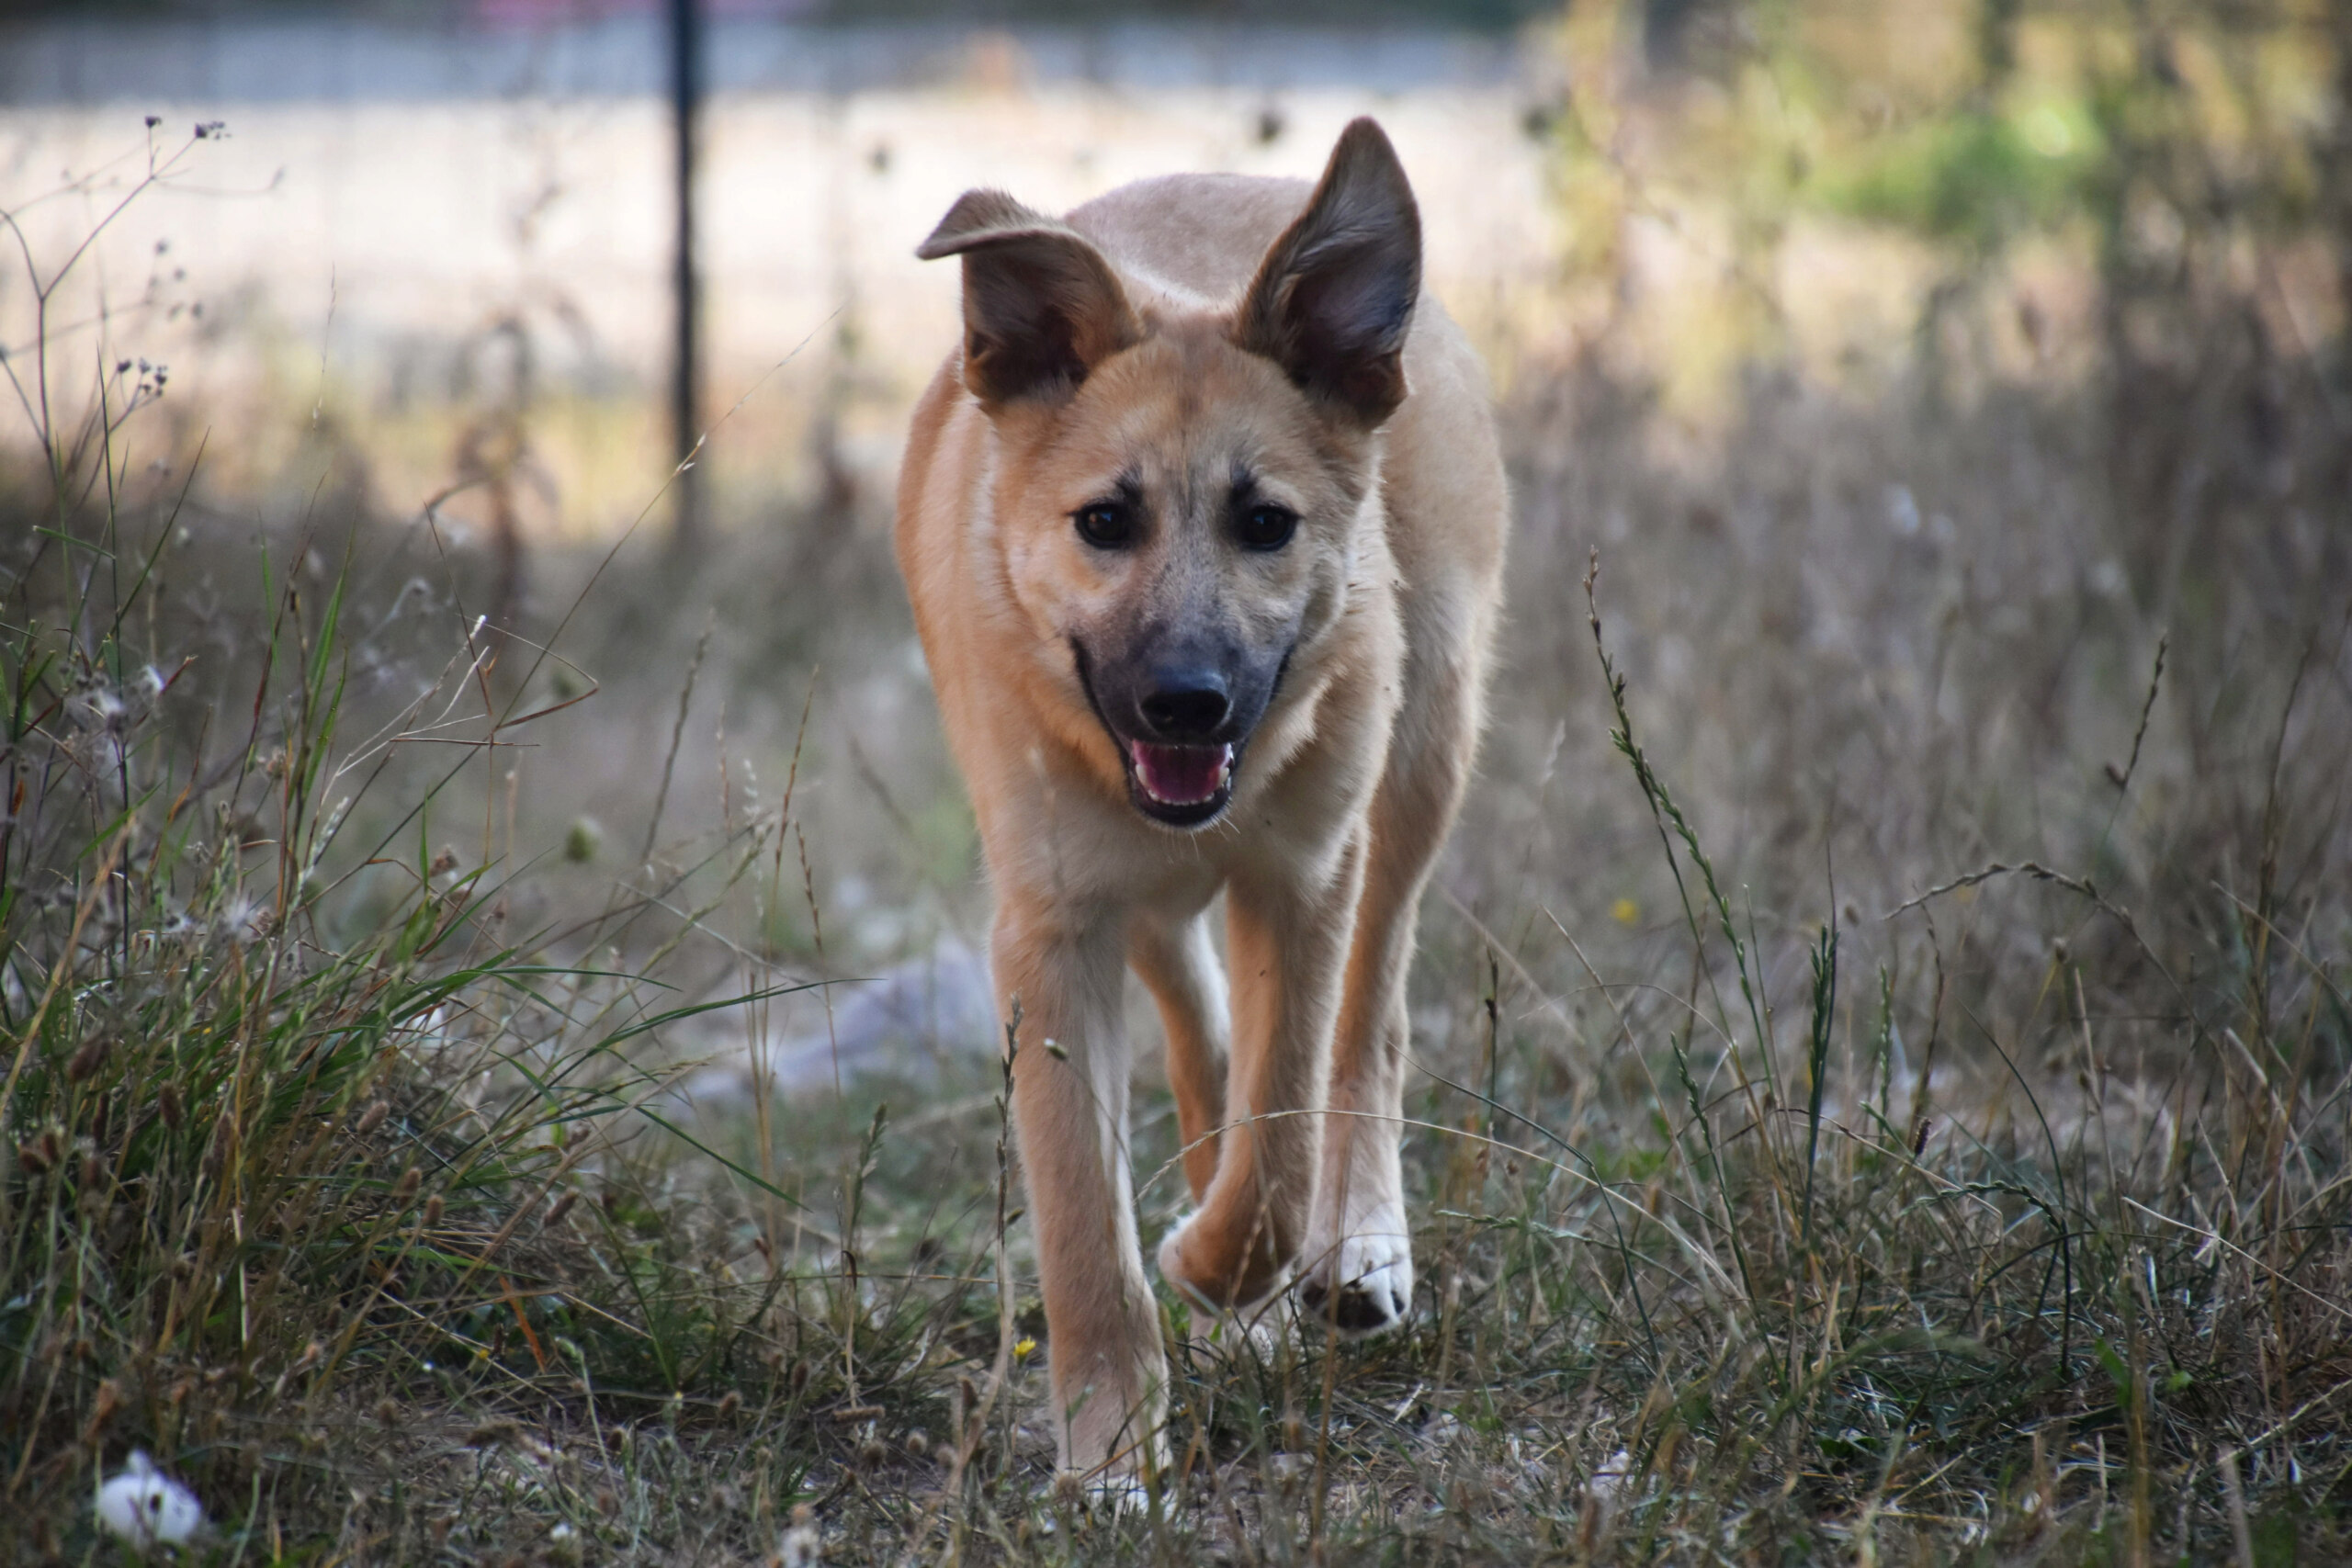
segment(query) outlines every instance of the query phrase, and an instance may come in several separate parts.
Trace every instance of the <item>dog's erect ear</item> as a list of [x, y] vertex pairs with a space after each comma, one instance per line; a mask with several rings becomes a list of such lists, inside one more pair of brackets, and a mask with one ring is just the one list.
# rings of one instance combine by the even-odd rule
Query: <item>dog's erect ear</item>
[[1363, 117], [1345, 128], [1306, 210], [1270, 249], [1242, 303], [1235, 329], [1243, 348], [1272, 358], [1309, 394], [1374, 426], [1393, 413], [1407, 393], [1401, 355], [1420, 287], [1420, 227], [1416, 202], [1394, 149], [1375, 121]]
[[963, 195], [916, 254], [924, 260], [961, 254], [964, 266], [965, 382], [990, 408], [1021, 399], [1054, 400], [1069, 396], [1100, 361], [1136, 342], [1142, 334], [1137, 319], [1108, 263], [1088, 240], [1058, 220], [1033, 211], [1001, 191], [973, 190]]
[[1414, 322], [1414, 305], [1420, 298], [1420, 213], [1394, 149], [1374, 121], [1356, 120], [1343, 130], [1307, 208], [1271, 248], [1243, 299], [1234, 339], [1281, 366], [1308, 394], [1376, 426], [1404, 401], [1404, 333]]

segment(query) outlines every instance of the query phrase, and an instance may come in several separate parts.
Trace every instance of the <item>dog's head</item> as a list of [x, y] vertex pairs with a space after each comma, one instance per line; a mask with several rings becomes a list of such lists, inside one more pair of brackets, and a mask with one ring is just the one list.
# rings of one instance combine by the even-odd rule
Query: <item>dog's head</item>
[[1043, 651], [1059, 661], [1120, 753], [1133, 806], [1159, 823], [1188, 829], [1215, 821], [1231, 798], [1237, 771], [1295, 654], [1312, 649], [1343, 615], [1359, 527], [1379, 525], [1367, 499], [1377, 480], [1377, 430], [1407, 395], [1402, 355], [1420, 281], [1417, 206], [1392, 147], [1371, 119], [1347, 127], [1306, 209], [1268, 250], [1237, 305], [1208, 313], [1132, 300], [1108, 260], [1081, 234], [996, 192], [968, 192], [918, 253], [964, 257], [964, 379], [998, 431], [1000, 460], [989, 499], [1008, 582]]

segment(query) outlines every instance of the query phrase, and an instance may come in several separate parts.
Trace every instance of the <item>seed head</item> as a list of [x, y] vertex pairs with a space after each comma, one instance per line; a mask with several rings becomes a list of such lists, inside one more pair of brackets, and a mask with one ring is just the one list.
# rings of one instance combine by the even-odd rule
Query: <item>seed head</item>
[[104, 1063], [111, 1049], [111, 1042], [102, 1035], [93, 1037], [79, 1048], [67, 1065], [66, 1077], [70, 1082], [80, 1083], [91, 1077]]

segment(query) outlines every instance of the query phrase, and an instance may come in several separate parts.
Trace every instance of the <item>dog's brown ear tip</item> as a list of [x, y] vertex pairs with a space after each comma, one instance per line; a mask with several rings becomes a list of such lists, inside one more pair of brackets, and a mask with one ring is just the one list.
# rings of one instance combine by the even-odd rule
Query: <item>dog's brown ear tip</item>
[[1410, 201], [1410, 185], [1394, 144], [1376, 119], [1365, 115], [1350, 121], [1336, 142], [1329, 164], [1332, 172], [1351, 180], [1374, 179], [1390, 187], [1393, 194]]
[[1341, 130], [1336, 145], [1351, 150], [1380, 151], [1394, 156], [1394, 146], [1384, 129], [1374, 117], [1366, 115], [1354, 118]]
[[1030, 227], [1037, 222], [1036, 216], [1004, 191], [978, 186], [959, 197], [932, 232], [914, 251], [918, 259], [933, 260], [959, 254], [985, 238], [1006, 229]]

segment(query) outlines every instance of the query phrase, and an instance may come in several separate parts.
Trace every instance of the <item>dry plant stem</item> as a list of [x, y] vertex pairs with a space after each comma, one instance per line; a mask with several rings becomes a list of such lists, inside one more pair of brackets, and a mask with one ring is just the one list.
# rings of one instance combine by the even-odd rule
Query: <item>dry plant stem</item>
[[670, 740], [665, 751], [661, 779], [648, 821], [644, 842], [639, 856], [639, 863], [650, 863], [657, 841], [694, 690], [716, 623], [716, 611], [706, 616], [706, 626], [694, 649], [681, 690]]
[[[1597, 601], [1600, 559], [1595, 547], [1583, 581], [1592, 637], [1617, 723], [1611, 740], [1634, 769], [1666, 855], [1693, 944], [1693, 977], [1703, 972], [1711, 995], [1716, 992], [1713, 969], [1706, 964], [1700, 918], [1685, 884], [1673, 844], [1678, 838], [1700, 872], [1720, 929], [1730, 950], [1765, 1079], [1767, 1100], [1781, 1103], [1765, 1006], [1759, 1001], [1748, 964], [1748, 946], [1738, 937], [1729, 905], [1694, 832], [1634, 740], [1623, 677], [1619, 676], [1604, 644]], [[1720, 994], [1714, 996], [1719, 1022], [1727, 1039], [1727, 1059], [1747, 1098], [1755, 1126], [1768, 1130], [1771, 1122], [1752, 1093]], [[1768, 1133], [1762, 1142], [1783, 1222], [1792, 1209], [1777, 1151]]]
[[[1670, 869], [1692, 943], [1693, 987], [1704, 969], [1711, 993], [1714, 989], [1713, 971], [1704, 963], [1704, 939], [1668, 833], [1669, 820], [1701, 871], [1735, 961], [1767, 1082], [1768, 1098], [1776, 1100], [1770, 1041], [1750, 980], [1745, 951], [1732, 924], [1728, 905], [1716, 886], [1713, 868], [1700, 851], [1695, 835], [1666, 793], [1634, 739], [1623, 679], [1618, 675], [1604, 643], [1597, 599], [1600, 562], [1598, 548], [1591, 550], [1584, 583], [1591, 634], [1617, 723], [1611, 740], [1633, 767]], [[1719, 995], [1716, 998], [1717, 1022], [1725, 1041], [1725, 1057], [1747, 1102], [1752, 1125], [1764, 1129], [1770, 1122], [1754, 1093]], [[1710, 1145], [1710, 1166], [1722, 1177], [1712, 1125], [1707, 1120], [1687, 1058], [1687, 1039], [1676, 1046], [1678, 1066], [1693, 1115]], [[1745, 1297], [1756, 1299], [1745, 1247], [1726, 1191], [1724, 1201], [1727, 1228], [1740, 1268]], [[1770, 1144], [1767, 1139], [1768, 1167], [1784, 1216], [1788, 1206], [1777, 1157], [1770, 1157]]]
[[[32, 1053], [43, 1020], [70, 976], [74, 956], [80, 949], [82, 933], [108, 884], [128, 833], [112, 837], [88, 890], [78, 902], [73, 926], [40, 1000], [23, 1029], [6, 1081], [0, 1084], [0, 1119], [6, 1115], [18, 1081]], [[0, 1230], [12, 1219], [0, 1199]]]
[[[820, 907], [814, 888], [814, 876], [808, 853], [805, 833], [795, 824], [795, 840], [800, 863], [804, 895], [810, 916], [812, 939], [820, 970], [827, 967]], [[827, 1026], [829, 1046], [836, 1100], [844, 1098], [840, 1063], [839, 1039], [829, 990], [822, 993]]]
[[[773, 935], [780, 898], [782, 859], [786, 829], [793, 824], [792, 810], [815, 688], [813, 671], [796, 730], [784, 793], [775, 821], [769, 883], [763, 899], [755, 911], [762, 933], [760, 970], [763, 977], [775, 972]], [[770, 1193], [775, 1190], [774, 1114], [772, 1068], [768, 1049], [769, 1009], [764, 1002], [745, 1014], [754, 1044], [749, 1057], [761, 1179]], [[778, 1242], [785, 1217], [772, 1196], [766, 1205], [763, 1233], [772, 1249]]]
[[[1646, 1056], [1641, 1053], [1629, 1019], [1614, 989], [1602, 982], [1580, 946], [1548, 909], [1544, 915], [1568, 946], [1593, 987], [1607, 1000], [1618, 1023], [1620, 1035], [1643, 1070], [1652, 1103], [1662, 1106], [1669, 1103]], [[1697, 1125], [1706, 1148], [1710, 1173], [1720, 1173], [1720, 1155], [1715, 1146], [1713, 1127], [1700, 1101], [1698, 1087], [1689, 1069], [1688, 1036], [1668, 1035], [1690, 1118], [1677, 1134], [1677, 1148], [1691, 1124]], [[1711, 1191], [1733, 1249], [1743, 1299], [1752, 1300], [1752, 1292], [1744, 1248], [1738, 1239], [1729, 1193], [1717, 1175]], [[1702, 1227], [1711, 1220], [1691, 1161], [1679, 1160], [1689, 1194], [1689, 1209]], [[1635, 1290], [1636, 1307], [1643, 1314], [1654, 1358], [1658, 1354], [1655, 1333]], [[1621, 1228], [1616, 1235], [1621, 1257], [1631, 1257]], [[1714, 1237], [1702, 1230], [1700, 1239], [1713, 1256]], [[1613, 1227], [1620, 1223], [1614, 1206], [1609, 1211]], [[1736, 1326], [1738, 1320], [1736, 1314], [1729, 1320]]]
[[[965, 1476], [988, 1432], [989, 1418], [1012, 1371], [1015, 1340], [1014, 1284], [1007, 1242], [1012, 1186], [1012, 1068], [1023, 1009], [1017, 994], [1010, 1001], [996, 1108], [1000, 1123], [995, 1153], [996, 1168], [995, 1209], [991, 1245], [998, 1306], [998, 1339], [995, 1362], [986, 1390], [976, 1404], [959, 1401], [961, 1421], [948, 1479], [909, 1541], [915, 1546], [927, 1537], [939, 1509], [965, 1503]], [[941, 1561], [944, 1568], [961, 1563], [965, 1524], [960, 1510]]]

